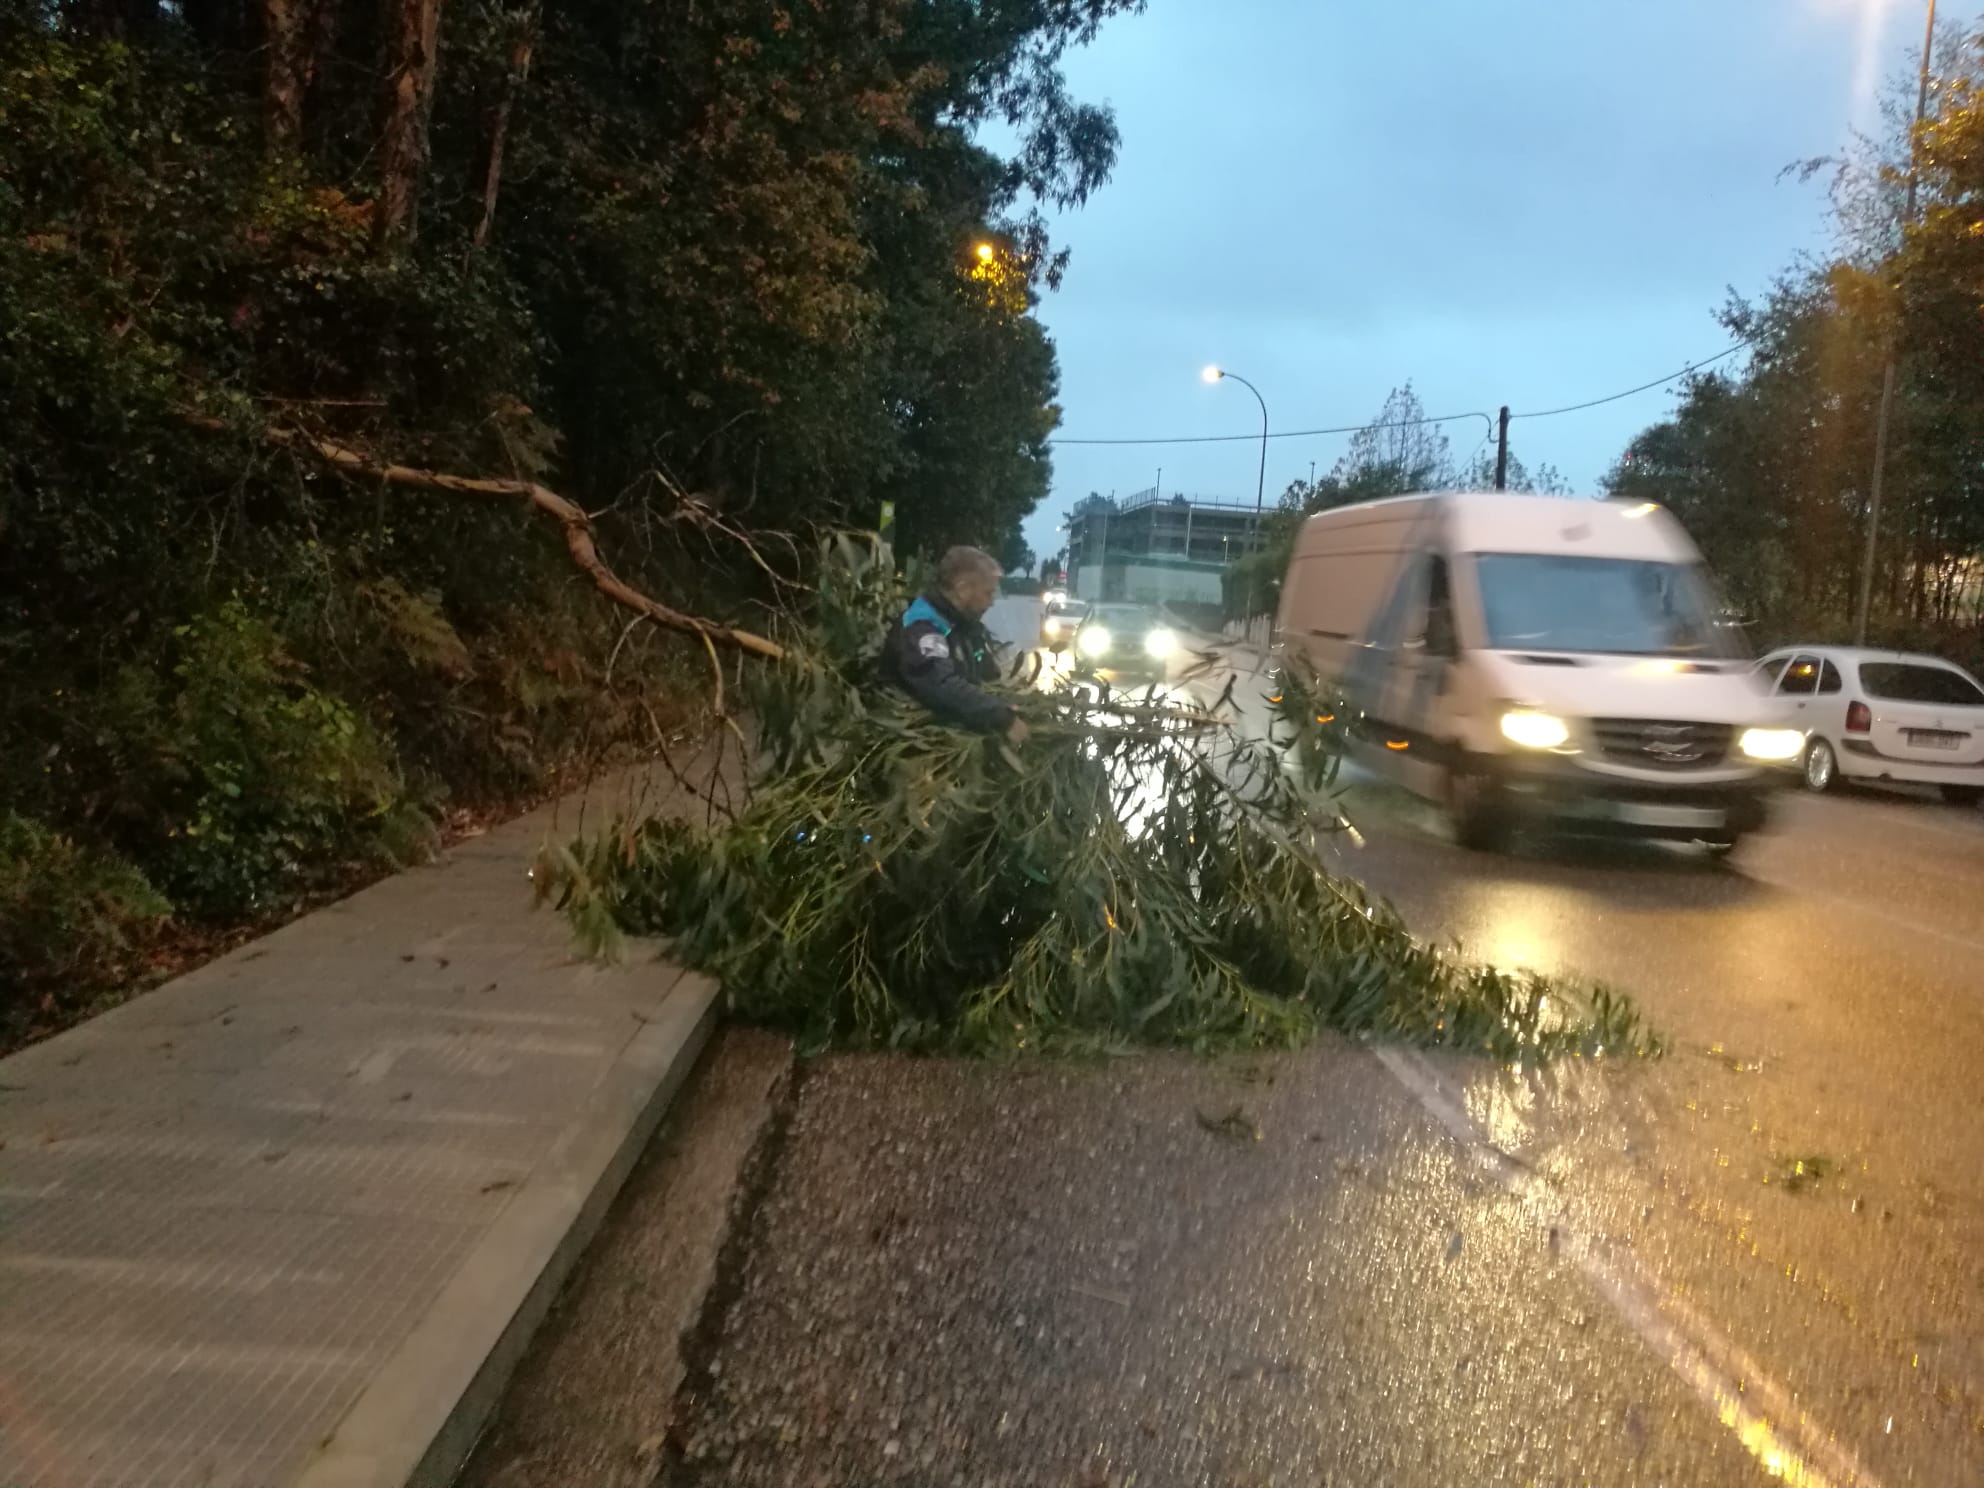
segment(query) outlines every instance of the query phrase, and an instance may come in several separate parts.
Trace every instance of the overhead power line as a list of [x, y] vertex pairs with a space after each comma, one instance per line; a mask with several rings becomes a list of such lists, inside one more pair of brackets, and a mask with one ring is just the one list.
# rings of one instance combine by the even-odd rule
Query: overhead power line
[[[1690, 363], [1677, 371], [1617, 393], [1558, 408], [1510, 414], [1511, 419], [1559, 416], [1596, 407], [1665, 386], [1723, 360], [1753, 343], [1745, 339], [1710, 357]], [[1289, 439], [1362, 432], [1366, 430], [1423, 426], [1481, 418], [1493, 436], [1496, 418], [1482, 410], [1412, 420], [1361, 423], [1299, 430], [1272, 431], [1264, 437], [1272, 439]], [[1049, 443], [1056, 445], [1105, 446], [1180, 445], [1225, 442], [1257, 442], [1264, 436], [1258, 433], [1209, 436], [1178, 436], [1127, 438], [1051, 438]]]
[[[1401, 421], [1357, 424], [1304, 430], [1272, 431], [1264, 437], [1271, 439], [1283, 439], [1358, 432], [1373, 428], [1409, 427], [1480, 418], [1492, 427], [1493, 419], [1487, 412], [1466, 413]], [[1257, 433], [1211, 436], [1177, 436], [1150, 438], [1051, 438], [1049, 443], [1059, 445], [1115, 445], [1198, 444], [1220, 442], [1259, 442], [1264, 435]]]
[[1664, 386], [1721, 361], [1754, 343], [1746, 338], [1714, 356], [1690, 364], [1672, 374], [1618, 393], [1559, 408], [1523, 413], [1511, 412], [1511, 419], [1545, 417], [1571, 413], [1613, 402]]

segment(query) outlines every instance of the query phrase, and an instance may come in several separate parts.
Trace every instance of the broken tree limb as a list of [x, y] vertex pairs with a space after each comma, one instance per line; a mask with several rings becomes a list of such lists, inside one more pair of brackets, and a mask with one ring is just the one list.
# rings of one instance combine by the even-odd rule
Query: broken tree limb
[[[521, 498], [559, 523], [569, 554], [598, 590], [622, 607], [661, 626], [773, 661], [784, 658], [784, 647], [766, 637], [682, 612], [651, 598], [623, 581], [605, 562], [599, 553], [591, 520], [582, 508], [539, 483], [513, 479], [468, 477], [383, 461], [351, 446], [294, 428], [267, 428], [263, 435], [272, 443], [312, 455], [344, 473], [403, 488], [483, 498]], [[210, 416], [187, 414], [189, 423], [218, 432], [232, 427]]]

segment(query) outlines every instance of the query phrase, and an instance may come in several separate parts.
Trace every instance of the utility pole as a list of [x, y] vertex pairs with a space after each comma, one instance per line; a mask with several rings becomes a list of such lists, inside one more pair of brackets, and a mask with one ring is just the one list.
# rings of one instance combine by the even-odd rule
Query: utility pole
[[1508, 405], [1500, 406], [1498, 425], [1498, 444], [1495, 477], [1495, 490], [1500, 491], [1506, 490], [1508, 454], [1508, 431], [1511, 415]]
[[1100, 544], [1100, 562], [1098, 570], [1098, 585], [1097, 600], [1103, 601], [1108, 599], [1107, 584], [1108, 549], [1107, 543], [1109, 518], [1115, 509], [1115, 492], [1112, 487], [1108, 505], [1102, 513]]
[[[1862, 646], [1866, 643], [1891, 414], [1897, 376], [1895, 336], [1891, 331], [1877, 418], [1873, 469], [1870, 482], [1868, 516], [1855, 623], [1855, 643]], [[1926, 113], [1936, 14], [1936, 0], [1929, 0], [1921, 63], [1917, 107], [1910, 143], [1910, 161], [1902, 226], [1904, 230], [1915, 219], [1919, 176], [1917, 138]]]

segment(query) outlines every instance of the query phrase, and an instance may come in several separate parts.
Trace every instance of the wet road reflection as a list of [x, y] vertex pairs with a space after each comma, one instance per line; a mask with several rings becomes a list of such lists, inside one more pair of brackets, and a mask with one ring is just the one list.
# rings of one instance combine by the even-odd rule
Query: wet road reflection
[[1333, 860], [1394, 901], [1417, 931], [1497, 962], [1599, 979], [1632, 993], [1673, 1045], [1665, 1061], [1592, 1080], [1575, 1067], [1520, 1077], [1451, 1061], [1445, 1071], [1481, 1140], [1530, 1163], [1597, 1231], [1623, 1235], [1660, 1290], [1710, 1319], [1829, 1436], [1855, 1444], [1875, 1481], [1984, 1482], [1984, 1102], [1978, 1088], [1984, 1053], [1984, 814], [1897, 795], [1780, 798], [1774, 826], [1721, 866], [1686, 848], [1544, 839], [1501, 857], [1460, 851], [1427, 806], [1354, 774], [1348, 803], [1369, 844]]

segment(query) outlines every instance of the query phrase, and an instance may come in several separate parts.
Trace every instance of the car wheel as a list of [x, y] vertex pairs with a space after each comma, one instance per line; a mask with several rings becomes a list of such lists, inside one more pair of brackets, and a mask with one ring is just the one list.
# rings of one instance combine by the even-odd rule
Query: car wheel
[[1984, 787], [1965, 785], [1953, 785], [1945, 784], [1939, 788], [1942, 798], [1951, 805], [1973, 807], [1984, 800]]
[[1477, 762], [1464, 759], [1449, 769], [1446, 780], [1446, 811], [1456, 841], [1462, 847], [1473, 851], [1496, 852], [1506, 849], [1511, 833], [1510, 814], [1506, 798], [1488, 771]]
[[1837, 760], [1833, 747], [1823, 738], [1815, 738], [1809, 743], [1804, 758], [1803, 773], [1806, 787], [1817, 794], [1832, 790], [1838, 781]]

